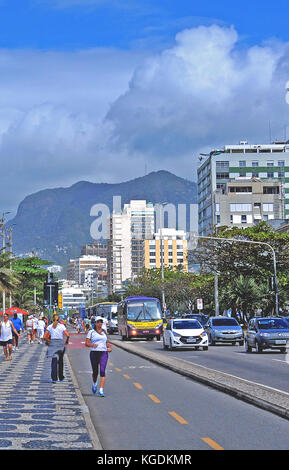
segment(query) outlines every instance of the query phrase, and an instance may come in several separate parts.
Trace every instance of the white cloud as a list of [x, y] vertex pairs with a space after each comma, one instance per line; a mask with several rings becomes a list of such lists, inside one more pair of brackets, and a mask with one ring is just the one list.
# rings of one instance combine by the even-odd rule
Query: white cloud
[[268, 141], [268, 123], [271, 119], [272, 138], [283, 138], [285, 124], [289, 126], [289, 110], [285, 100], [285, 85], [289, 78], [289, 45], [277, 41], [247, 48], [240, 44], [236, 29], [216, 26], [185, 29], [177, 35], [174, 47], [150, 56], [141, 53], [102, 49], [61, 53], [40, 51], [0, 51], [0, 155], [2, 167], [2, 202], [7, 210], [9, 201], [16, 205], [25, 195], [46, 187], [69, 185], [79, 180], [116, 182], [143, 174], [146, 163], [148, 170], [167, 169], [190, 179], [196, 166], [198, 152], [246, 139], [260, 143]]

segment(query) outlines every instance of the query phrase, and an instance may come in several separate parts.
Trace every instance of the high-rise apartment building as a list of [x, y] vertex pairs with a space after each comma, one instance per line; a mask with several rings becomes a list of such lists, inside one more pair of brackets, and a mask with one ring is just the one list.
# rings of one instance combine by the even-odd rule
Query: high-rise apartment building
[[87, 255], [82, 256], [74, 259], [70, 261], [67, 267], [67, 279], [73, 281], [77, 284], [81, 285], [83, 279], [82, 277], [82, 273], [87, 270], [93, 270], [101, 276], [107, 273], [107, 258], [101, 258], [97, 256]]
[[132, 200], [129, 204], [125, 204], [121, 214], [113, 213], [108, 222], [108, 241], [107, 245], [108, 249], [107, 257], [108, 263], [108, 291], [111, 293], [122, 288], [122, 284], [125, 280], [134, 278], [145, 266], [145, 260], [144, 239], [152, 237], [154, 230], [154, 208], [152, 204], [148, 203], [144, 200]]
[[235, 226], [241, 228], [252, 226], [261, 221], [265, 221], [278, 220], [282, 219], [284, 203], [282, 191], [282, 182], [270, 180], [263, 181], [258, 178], [240, 177], [235, 180], [228, 183], [220, 190], [216, 190], [215, 195], [215, 204], [216, 226]]
[[[216, 212], [216, 195], [227, 191], [227, 184], [239, 178], [258, 178], [262, 181], [276, 181], [280, 183], [280, 199], [282, 199], [281, 218], [285, 219], [289, 217], [289, 142], [276, 142], [272, 144], [264, 145], [250, 145], [246, 142], [242, 142], [238, 145], [227, 145], [221, 150], [212, 151], [198, 169], [198, 204], [199, 234], [204, 235], [212, 232], [214, 228], [218, 223], [218, 215]], [[240, 213], [241, 216], [246, 214]]]
[[184, 272], [188, 272], [188, 248], [186, 236], [186, 232], [169, 228], [165, 228], [155, 233], [152, 239], [145, 240], [145, 269], [161, 268], [162, 258], [163, 256], [163, 267], [176, 267], [182, 264]]

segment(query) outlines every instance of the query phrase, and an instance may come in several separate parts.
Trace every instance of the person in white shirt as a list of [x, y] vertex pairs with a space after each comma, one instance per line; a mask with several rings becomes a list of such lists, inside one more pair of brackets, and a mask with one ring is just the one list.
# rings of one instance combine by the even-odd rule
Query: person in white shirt
[[36, 317], [35, 316], [34, 314], [32, 319], [33, 327], [33, 338], [31, 339], [35, 340], [37, 335], [37, 329], [38, 321]]
[[21, 335], [16, 330], [13, 324], [9, 319], [9, 315], [8, 314], [4, 314], [4, 321], [0, 322], [0, 345], [3, 346], [3, 350], [6, 358], [6, 360], [12, 360], [12, 345], [13, 341], [12, 336], [12, 331], [13, 331], [15, 335], [19, 337]]
[[53, 383], [56, 383], [58, 379], [61, 383], [65, 378], [63, 374], [63, 359], [65, 351], [65, 347], [69, 342], [69, 334], [64, 324], [58, 323], [60, 319], [58, 315], [53, 315], [53, 323], [48, 326], [44, 335], [44, 339], [48, 344], [47, 357], [51, 359], [51, 378]]
[[111, 350], [111, 346], [108, 342], [106, 332], [103, 328], [103, 317], [97, 317], [95, 323], [94, 328], [89, 331], [86, 337], [85, 347], [90, 348], [90, 360], [92, 368], [92, 378], [93, 382], [92, 387], [92, 391], [94, 394], [97, 393], [97, 386], [98, 372], [100, 376], [100, 385], [99, 396], [104, 398], [104, 385], [106, 381], [106, 367], [108, 359], [108, 354]]
[[33, 316], [31, 315], [29, 315], [25, 325], [26, 327], [27, 335], [28, 339], [28, 343], [31, 344], [33, 343]]
[[43, 343], [44, 333], [45, 327], [45, 323], [43, 319], [41, 317], [38, 321], [37, 328], [37, 333], [38, 343], [41, 344]]

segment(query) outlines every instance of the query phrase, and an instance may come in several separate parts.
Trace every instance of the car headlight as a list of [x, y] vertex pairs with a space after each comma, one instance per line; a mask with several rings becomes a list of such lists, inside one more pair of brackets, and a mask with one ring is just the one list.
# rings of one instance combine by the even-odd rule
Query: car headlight
[[178, 333], [174, 331], [172, 331], [172, 334], [177, 338], [182, 336]]
[[271, 334], [269, 333], [260, 333], [260, 336], [269, 338], [270, 336], [271, 338]]
[[201, 333], [200, 336], [202, 338], [207, 338], [207, 334], [205, 331]]

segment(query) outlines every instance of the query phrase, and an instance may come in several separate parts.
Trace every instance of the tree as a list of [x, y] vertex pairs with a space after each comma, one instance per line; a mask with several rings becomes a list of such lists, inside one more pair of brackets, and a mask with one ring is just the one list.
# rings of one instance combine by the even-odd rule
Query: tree
[[0, 290], [3, 292], [7, 293], [11, 292], [16, 288], [19, 283], [19, 278], [13, 269], [11, 269], [11, 253], [2, 251], [1, 253], [0, 251]]
[[40, 259], [36, 256], [30, 256], [32, 257], [18, 258], [12, 258], [12, 270], [16, 273], [19, 280], [17, 287], [12, 293], [13, 301], [14, 306], [21, 308], [34, 309], [34, 292], [36, 288], [36, 297], [38, 300], [39, 308], [43, 306], [43, 287], [47, 274], [47, 270], [43, 267], [52, 264], [50, 261]]

